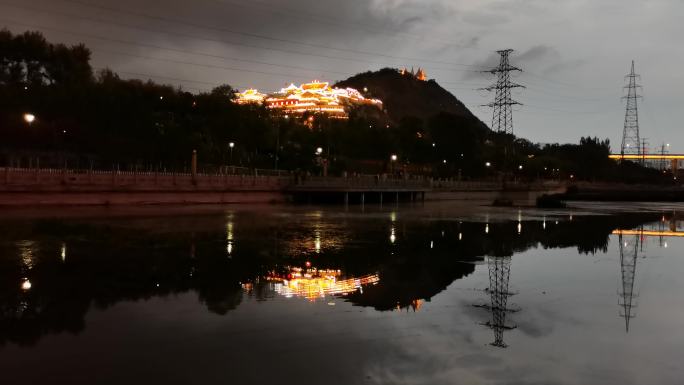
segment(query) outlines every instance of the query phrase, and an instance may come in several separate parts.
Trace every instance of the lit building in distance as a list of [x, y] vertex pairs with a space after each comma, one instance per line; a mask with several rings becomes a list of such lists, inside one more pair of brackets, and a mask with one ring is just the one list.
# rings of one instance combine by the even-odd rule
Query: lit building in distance
[[313, 81], [299, 86], [291, 84], [277, 92], [267, 95], [262, 94], [254, 89], [250, 89], [236, 95], [236, 102], [240, 104], [256, 103], [263, 104], [270, 109], [279, 111], [286, 115], [298, 116], [307, 113], [322, 113], [334, 118], [344, 119], [348, 118], [347, 107], [355, 105], [372, 105], [382, 109], [382, 101], [364, 97], [358, 90], [351, 88], [332, 88], [328, 82]]
[[267, 95], [260, 93], [255, 89], [248, 89], [241, 93], [236, 93], [236, 97], [235, 101], [239, 104], [262, 104]]
[[425, 72], [420, 66], [416, 72], [412, 67], [410, 71], [406, 68], [399, 70], [399, 72], [401, 75], [414, 77], [415, 79], [423, 81], [427, 81], [427, 76]]

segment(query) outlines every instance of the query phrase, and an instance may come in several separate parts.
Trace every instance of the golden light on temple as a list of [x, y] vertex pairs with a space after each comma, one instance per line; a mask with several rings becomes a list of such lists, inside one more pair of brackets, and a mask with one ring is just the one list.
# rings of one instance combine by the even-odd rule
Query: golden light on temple
[[287, 277], [283, 277], [276, 275], [267, 276], [267, 280], [276, 283], [275, 290], [277, 293], [286, 297], [299, 297], [306, 298], [312, 301], [320, 298], [324, 298], [329, 295], [345, 295], [362, 290], [362, 286], [379, 283], [379, 277], [376, 273], [355, 278], [340, 279], [341, 275], [341, 270], [309, 268], [305, 269], [295, 267], [291, 267]]
[[309, 83], [305, 83], [298, 86], [291, 84], [277, 92], [270, 94], [263, 94], [254, 89], [249, 89], [241, 93], [237, 93], [235, 102], [239, 104], [264, 104], [267, 108], [280, 111], [289, 115], [301, 115], [305, 113], [323, 113], [333, 118], [348, 119], [347, 107], [353, 105], [372, 105], [382, 108], [381, 100], [367, 98], [354, 88], [332, 88], [328, 82], [314, 81]]
[[420, 66], [416, 72], [412, 67], [410, 71], [406, 68], [399, 70], [400, 75], [409, 76], [421, 81], [427, 81], [427, 77], [426, 73]]

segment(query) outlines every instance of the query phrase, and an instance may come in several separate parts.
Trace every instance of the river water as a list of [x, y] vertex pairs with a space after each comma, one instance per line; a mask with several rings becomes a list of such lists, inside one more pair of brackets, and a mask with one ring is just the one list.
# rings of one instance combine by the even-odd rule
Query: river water
[[29, 209], [3, 212], [0, 224], [0, 384], [291, 384], [681, 384], [684, 370], [679, 362], [684, 355], [684, 238], [679, 238], [681, 206], [653, 204], [585, 204], [564, 210], [508, 209], [442, 203], [411, 206], [359, 207], [270, 206]]

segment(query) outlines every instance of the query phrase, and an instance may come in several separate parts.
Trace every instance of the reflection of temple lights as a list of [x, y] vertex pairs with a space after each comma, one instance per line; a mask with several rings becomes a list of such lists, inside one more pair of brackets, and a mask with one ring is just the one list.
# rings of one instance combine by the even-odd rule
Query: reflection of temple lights
[[29, 270], [33, 268], [34, 264], [34, 241], [23, 241], [19, 242], [20, 252], [22, 263], [25, 268]]
[[391, 243], [395, 243], [396, 240], [395, 229], [394, 227], [391, 228], [390, 241]]
[[397, 218], [397, 213], [394, 211], [390, 213], [390, 219], [392, 222], [396, 222]]
[[316, 229], [315, 231], [314, 240], [314, 246], [316, 254], [321, 252], [321, 235], [320, 230]]
[[26, 291], [30, 290], [32, 286], [31, 282], [27, 279], [24, 279], [24, 280], [21, 285], [21, 289], [25, 291]]
[[66, 257], [66, 244], [64, 243], [62, 243], [60, 253], [61, 258], [63, 262], [65, 261]]
[[379, 276], [375, 274], [368, 275], [357, 278], [352, 278], [340, 280], [341, 270], [321, 270], [314, 268], [309, 269], [291, 268], [287, 278], [276, 276], [267, 277], [267, 280], [272, 281], [274, 290], [279, 294], [289, 298], [295, 296], [302, 297], [312, 300], [319, 298], [323, 298], [327, 295], [345, 295], [358, 291], [363, 294], [363, 285], [376, 284], [379, 282]]
[[231, 258], [234, 247], [234, 228], [233, 215], [232, 213], [228, 215], [228, 216], [226, 224], [226, 241], [227, 245], [226, 247], [227, 255]]

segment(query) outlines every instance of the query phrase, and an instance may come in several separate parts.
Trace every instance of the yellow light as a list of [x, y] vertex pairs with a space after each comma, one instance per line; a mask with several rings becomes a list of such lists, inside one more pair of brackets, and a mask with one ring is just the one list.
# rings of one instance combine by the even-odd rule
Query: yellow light
[[31, 282], [27, 279], [26, 279], [22, 282], [21, 287], [21, 289], [25, 291], [26, 291], [30, 290], [32, 286]]
[[25, 113], [23, 116], [24, 119], [26, 123], [30, 124], [34, 122], [36, 118], [35, 115], [34, 115], [30, 113]]

